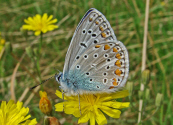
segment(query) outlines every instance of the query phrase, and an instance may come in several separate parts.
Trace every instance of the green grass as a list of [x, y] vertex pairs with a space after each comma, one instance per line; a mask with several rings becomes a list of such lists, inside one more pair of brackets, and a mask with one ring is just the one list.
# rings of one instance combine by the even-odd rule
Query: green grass
[[[24, 19], [25, 19], [36, 14], [48, 13], [58, 19], [59, 28], [58, 29], [43, 35], [42, 56], [40, 60], [40, 67], [42, 80], [46, 79], [58, 72], [54, 68], [54, 67], [62, 72], [66, 53], [75, 29], [80, 20], [89, 8], [95, 8], [102, 12], [109, 21], [116, 35], [117, 39], [123, 42], [128, 49], [130, 60], [130, 68], [129, 81], [134, 83], [134, 88], [131, 100], [131, 106], [127, 109], [123, 109], [120, 119], [115, 119], [107, 117], [109, 124], [123, 124], [121, 125], [137, 124], [139, 101], [138, 93], [140, 89], [141, 76], [142, 47], [144, 32], [145, 8], [145, 1], [131, 0], [133, 1], [124, 0], [120, 1], [96, 0], [72, 0], [65, 1], [57, 0], [42, 0], [38, 1], [30, 0], [25, 1], [21, 0], [13, 1], [15, 0], [1, 0], [0, 15], [0, 31], [4, 39], [12, 44], [12, 54], [5, 51], [0, 61], [0, 101], [4, 100], [8, 101], [11, 97], [11, 93], [10, 88], [12, 75], [17, 64], [25, 51], [25, 48], [32, 44], [32, 48], [36, 48], [40, 38], [34, 36], [33, 32], [28, 32], [28, 36], [27, 41], [20, 31], [21, 26], [24, 24]], [[142, 121], [143, 125], [164, 125], [173, 124], [173, 120], [171, 119], [173, 116], [173, 90], [173, 82], [172, 78], [173, 74], [173, 19], [173, 1], [169, 0], [163, 5], [161, 4], [162, 0], [150, 0], [150, 5], [147, 44], [147, 59], [146, 61], [147, 67], [150, 71], [150, 81], [144, 86], [150, 90], [150, 99], [147, 101], [145, 100], [143, 105], [144, 109], [142, 117]], [[15, 98], [18, 100], [26, 89], [31, 87], [39, 83], [38, 75], [33, 61], [26, 55], [25, 55], [16, 73], [14, 89], [15, 89]], [[43, 124], [43, 115], [38, 108], [39, 101], [40, 97], [37, 91], [29, 102], [25, 105], [29, 107], [32, 118], [36, 117], [39, 123]], [[56, 89], [59, 89], [58, 85], [54, 78], [43, 84], [41, 89], [46, 91], [51, 99], [53, 104], [57, 103], [59, 100], [55, 94]], [[77, 119], [72, 116], [56, 112], [55, 115], [59, 120], [65, 119], [65, 124], [77, 124]], [[163, 103], [154, 116], [149, 117], [156, 110], [155, 101], [157, 93], [163, 93]], [[33, 92], [28, 90], [22, 101], [26, 103], [29, 97]], [[126, 97], [123, 101], [130, 101]]]

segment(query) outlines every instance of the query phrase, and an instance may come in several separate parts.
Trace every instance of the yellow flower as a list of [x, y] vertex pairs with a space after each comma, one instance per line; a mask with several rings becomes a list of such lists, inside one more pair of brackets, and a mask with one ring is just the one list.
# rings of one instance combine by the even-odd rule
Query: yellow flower
[[39, 107], [42, 113], [46, 114], [47, 115], [51, 115], [52, 107], [51, 103], [47, 96], [47, 93], [45, 92], [40, 91], [39, 93], [41, 98], [39, 103]]
[[31, 120], [27, 120], [32, 116], [28, 115], [27, 115], [29, 111], [29, 108], [22, 107], [23, 103], [18, 101], [16, 105], [13, 100], [10, 100], [6, 105], [6, 101], [2, 101], [0, 109], [0, 125], [36, 125], [37, 123], [36, 119]]
[[40, 35], [41, 31], [42, 33], [46, 33], [46, 32], [54, 30], [56, 28], [58, 28], [58, 26], [53, 24], [54, 23], [58, 22], [57, 21], [57, 19], [50, 20], [53, 18], [53, 15], [51, 15], [48, 17], [47, 13], [43, 13], [45, 14], [41, 17], [42, 16], [38, 14], [36, 15], [32, 18], [33, 17], [27, 17], [29, 18], [24, 20], [24, 21], [26, 24], [25, 26], [24, 24], [22, 28], [27, 30], [31, 30], [35, 31], [35, 35], [37, 36]]
[[[64, 108], [64, 112], [67, 114], [72, 114], [76, 117], [79, 117], [78, 123], [84, 123], [90, 120], [90, 125], [95, 125], [95, 120], [100, 125], [107, 124], [107, 120], [103, 113], [101, 112], [103, 112], [111, 117], [115, 118], [119, 118], [121, 113], [121, 111], [116, 109], [119, 109], [129, 107], [130, 102], [118, 102], [114, 99], [121, 98], [128, 96], [129, 94], [127, 90], [123, 90], [115, 93], [109, 93], [111, 94], [106, 93], [100, 94], [86, 94], [80, 95], [80, 106], [80, 110], [79, 111], [79, 103], [78, 96], [68, 96], [64, 95], [64, 100], [66, 101], [57, 104], [55, 105], [56, 111], [60, 112], [63, 111], [63, 106]], [[56, 95], [60, 98], [62, 98], [62, 94], [61, 92], [57, 90], [56, 93]], [[81, 113], [80, 115], [80, 111], [81, 110]]]

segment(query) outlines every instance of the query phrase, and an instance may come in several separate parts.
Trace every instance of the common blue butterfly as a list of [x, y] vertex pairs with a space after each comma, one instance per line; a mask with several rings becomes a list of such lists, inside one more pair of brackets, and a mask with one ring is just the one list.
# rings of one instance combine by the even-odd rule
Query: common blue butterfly
[[86, 13], [78, 25], [73, 36], [69, 47], [66, 55], [64, 67], [63, 71], [56, 75], [55, 76], [56, 81], [60, 83], [61, 89], [68, 94], [73, 95], [87, 93], [93, 93], [113, 92], [117, 91], [124, 86], [127, 80], [129, 72], [129, 61], [128, 52], [126, 48], [123, 43], [117, 40], [113, 30], [105, 17], [102, 13], [95, 9], [91, 7]]

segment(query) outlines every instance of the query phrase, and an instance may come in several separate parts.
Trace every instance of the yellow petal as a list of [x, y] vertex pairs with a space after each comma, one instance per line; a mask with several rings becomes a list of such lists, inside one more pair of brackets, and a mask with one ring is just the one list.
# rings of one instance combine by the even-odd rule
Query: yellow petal
[[22, 109], [23, 103], [18, 101], [17, 103], [17, 107], [20, 111], [21, 107]]
[[76, 108], [66, 107], [65, 109], [64, 107], [64, 112], [67, 114], [75, 114], [73, 113], [79, 109]]
[[82, 114], [78, 121], [78, 124], [82, 123], [86, 123], [89, 119], [89, 112], [87, 110], [86, 112]]
[[[56, 89], [56, 93], [55, 93], [58, 97], [62, 99], [62, 92], [61, 92], [57, 90]], [[67, 99], [65, 95], [64, 93], [64, 100], [68, 100]]]
[[115, 118], [119, 118], [121, 113], [122, 112], [116, 109], [111, 108], [104, 106], [102, 106], [101, 109], [102, 111], [111, 117]]
[[48, 24], [56, 23], [57, 21], [57, 19], [56, 19], [49, 21]]
[[55, 107], [55, 111], [62, 112], [63, 110], [63, 102], [56, 104]]
[[6, 101], [2, 101], [1, 106], [2, 111], [6, 111], [7, 106], [6, 105]]
[[110, 101], [106, 102], [101, 102], [100, 105], [105, 106], [111, 107], [114, 108], [118, 108], [119, 109], [129, 107], [129, 104], [131, 103], [127, 102], [121, 102], [113, 101]]
[[130, 103], [131, 102], [114, 102], [112, 106], [114, 108], [119, 108], [117, 109], [125, 108], [129, 107]]
[[46, 33], [48, 30], [45, 28], [41, 30], [43, 33]]
[[52, 16], [51, 14], [47, 20], [48, 23], [53, 17], [53, 14]]
[[128, 96], [129, 94], [128, 90], [122, 90], [124, 91], [119, 91], [115, 93], [109, 94], [104, 94], [104, 95], [100, 97], [99, 101], [106, 101], [114, 99], [121, 98]]
[[56, 93], [55, 93], [58, 97], [62, 99], [62, 93], [60, 91], [56, 90]]
[[90, 112], [90, 125], [95, 125], [95, 115], [92, 113], [94, 112]]
[[76, 117], [80, 117], [81, 115], [79, 110], [78, 110], [74, 112], [73, 111], [73, 115]]
[[95, 109], [96, 119], [97, 123], [100, 125], [101, 124], [102, 125], [107, 124], [107, 120], [105, 116], [103, 114], [99, 109]]
[[[11, 100], [7, 103], [7, 108], [13, 107], [11, 106], [14, 105], [14, 102], [15, 101]], [[4, 101], [2, 102], [5, 102], [5, 106], [6, 104], [6, 102]], [[2, 104], [1, 105], [2, 107]]]
[[46, 21], [48, 17], [47, 13], [44, 13], [42, 19], [43, 23], [44, 22]]
[[41, 34], [41, 31], [36, 31], [35, 34], [37, 36]]
[[30, 25], [35, 23], [36, 22], [32, 19], [34, 18], [29, 17], [28, 20], [28, 24], [30, 24]]

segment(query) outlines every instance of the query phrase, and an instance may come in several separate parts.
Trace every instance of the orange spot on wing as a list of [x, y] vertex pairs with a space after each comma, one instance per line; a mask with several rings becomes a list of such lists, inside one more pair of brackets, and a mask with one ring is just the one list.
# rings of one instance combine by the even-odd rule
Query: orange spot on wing
[[110, 86], [109, 89], [113, 89], [114, 87], [115, 86]]
[[115, 63], [116, 66], [121, 67], [121, 63], [120, 60], [117, 60]]
[[119, 51], [115, 48], [113, 48], [113, 52], [117, 52]]
[[116, 78], [113, 78], [114, 82], [113, 80], [113, 85], [116, 86], [118, 85]]
[[118, 69], [115, 71], [116, 76], [117, 74], [119, 77], [122, 73], [122, 71]]
[[110, 49], [110, 47], [107, 43], [104, 47], [104, 50], [106, 50]]
[[106, 36], [107, 35], [103, 32], [102, 31], [101, 35], [104, 39]]
[[100, 23], [96, 21], [95, 24], [98, 25]]
[[101, 26], [99, 27], [101, 31], [103, 31], [103, 27]]
[[101, 45], [96, 45], [95, 48], [97, 48], [101, 47]]
[[92, 18], [89, 18], [90, 23], [92, 20]]
[[117, 55], [116, 53], [116, 58], [121, 59], [121, 57], [119, 53]]

